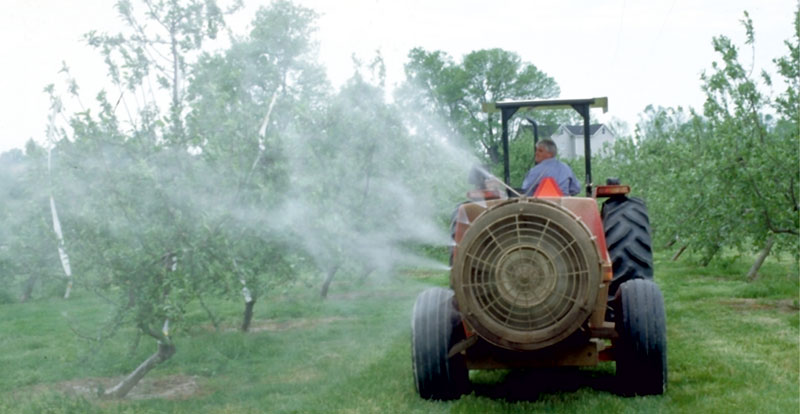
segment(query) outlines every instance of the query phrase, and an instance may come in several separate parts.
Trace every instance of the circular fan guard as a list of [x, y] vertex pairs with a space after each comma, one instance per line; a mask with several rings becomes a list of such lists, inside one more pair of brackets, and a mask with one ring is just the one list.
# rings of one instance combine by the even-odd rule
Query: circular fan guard
[[460, 309], [471, 327], [490, 342], [509, 349], [532, 350], [549, 346], [569, 336], [585, 322], [593, 309], [600, 283], [600, 260], [591, 233], [575, 215], [554, 203], [538, 199], [519, 199], [495, 207], [485, 212], [472, 224], [459, 245], [452, 276], [452, 282]]

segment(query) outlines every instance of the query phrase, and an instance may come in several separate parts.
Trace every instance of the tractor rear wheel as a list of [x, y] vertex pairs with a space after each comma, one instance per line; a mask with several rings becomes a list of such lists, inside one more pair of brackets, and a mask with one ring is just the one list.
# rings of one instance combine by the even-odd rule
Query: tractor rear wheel
[[454, 294], [452, 290], [437, 287], [425, 290], [418, 297], [413, 309], [412, 322], [412, 362], [416, 387], [421, 397], [428, 399], [444, 400], [455, 399], [467, 392], [469, 385], [467, 365], [463, 355], [458, 353], [448, 359], [448, 354], [453, 345], [464, 339], [465, 333], [461, 326], [461, 318], [453, 303]]
[[613, 278], [608, 291], [610, 299], [614, 297], [619, 286], [629, 280], [640, 278], [653, 280], [653, 262], [652, 245], [647, 207], [641, 199], [622, 196], [609, 198], [603, 205], [602, 216], [606, 241], [613, 269]]
[[619, 310], [616, 323], [619, 338], [615, 344], [616, 367], [622, 393], [628, 395], [655, 395], [664, 393], [667, 385], [667, 363], [666, 318], [662, 293], [656, 284], [649, 280], [635, 279], [622, 284], [619, 289]]

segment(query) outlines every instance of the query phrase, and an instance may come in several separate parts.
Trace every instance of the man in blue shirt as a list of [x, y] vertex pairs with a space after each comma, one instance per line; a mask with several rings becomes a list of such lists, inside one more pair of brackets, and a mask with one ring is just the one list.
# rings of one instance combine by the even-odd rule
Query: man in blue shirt
[[554, 157], [557, 155], [557, 146], [551, 139], [543, 139], [537, 143], [535, 150], [535, 159], [536, 165], [527, 173], [522, 186], [526, 196], [531, 196], [535, 191], [542, 179], [546, 177], [552, 177], [560, 188], [563, 194], [571, 196], [575, 195], [580, 192], [580, 184], [570, 167]]

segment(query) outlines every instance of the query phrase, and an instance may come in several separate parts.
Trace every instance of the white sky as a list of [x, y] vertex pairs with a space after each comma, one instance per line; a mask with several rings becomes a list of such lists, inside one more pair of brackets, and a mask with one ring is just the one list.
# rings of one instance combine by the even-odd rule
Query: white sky
[[[518, 0], [295, 0], [320, 12], [318, 36], [320, 61], [328, 67], [328, 74], [334, 85], [341, 85], [352, 73], [352, 54], [367, 62], [380, 49], [387, 66], [387, 81], [391, 85], [401, 82], [407, 51], [418, 45], [428, 50], [443, 50], [457, 60], [470, 51], [498, 47], [514, 52], [558, 81], [564, 98], [609, 97], [609, 113], [600, 120], [615, 116], [633, 125], [646, 105], [701, 107], [703, 98], [698, 75], [717, 58], [710, 43], [713, 36], [723, 34], [743, 45], [744, 31], [740, 23], [744, 10], [749, 10], [756, 32], [755, 73], [775, 71], [771, 59], [787, 54], [783, 41], [791, 37], [794, 10], [800, 6], [797, 0], [580, 0], [562, 1]], [[119, 24], [112, 0], [3, 0], [3, 11], [0, 15], [0, 106], [0, 151], [23, 146], [28, 137], [44, 143], [48, 109], [44, 85], [62, 82], [57, 73], [65, 60], [85, 94], [84, 103], [90, 102], [103, 83], [105, 67], [100, 57], [83, 43], [81, 35], [93, 29], [113, 32]], [[268, 4], [269, 0], [245, 0], [247, 8], [231, 21], [234, 33], [244, 34], [258, 4]], [[749, 50], [742, 50], [747, 62], [753, 57]]]

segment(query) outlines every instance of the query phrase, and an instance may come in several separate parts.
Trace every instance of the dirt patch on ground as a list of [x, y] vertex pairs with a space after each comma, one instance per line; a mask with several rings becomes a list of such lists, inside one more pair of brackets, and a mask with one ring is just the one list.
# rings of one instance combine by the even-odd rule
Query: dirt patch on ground
[[[201, 379], [196, 376], [175, 375], [161, 377], [143, 378], [129, 393], [125, 398], [130, 400], [161, 399], [179, 400], [191, 398], [201, 391]], [[76, 379], [53, 384], [47, 384], [37, 385], [17, 392], [24, 393], [33, 393], [54, 392], [91, 399], [99, 399], [104, 391], [112, 388], [125, 378], [122, 376], [117, 377]]]
[[[315, 327], [319, 325], [332, 322], [347, 321], [355, 320], [355, 318], [345, 317], [323, 317], [321, 318], [298, 318], [285, 320], [265, 319], [252, 321], [249, 328], [249, 332], [279, 332], [296, 329], [306, 329]], [[241, 332], [240, 325], [221, 324], [219, 328], [221, 332]], [[200, 326], [201, 330], [212, 332], [215, 330], [214, 325], [208, 324]]]
[[353, 318], [339, 317], [325, 317], [321, 318], [299, 318], [282, 321], [270, 320], [272, 319], [253, 321], [250, 327], [250, 332], [254, 332], [273, 331], [271, 332], [285, 331], [295, 329], [308, 329], [319, 325], [333, 322], [348, 321], [353, 320]]
[[319, 380], [322, 374], [319, 369], [313, 368], [301, 368], [282, 375], [268, 376], [265, 377], [261, 380], [266, 384], [293, 384], [298, 385], [310, 383], [310, 382]]
[[416, 297], [417, 292], [404, 292], [390, 291], [353, 291], [330, 294], [327, 296], [328, 300], [346, 300], [369, 299], [378, 299], [383, 298], [398, 299], [403, 298]]
[[747, 298], [738, 298], [734, 299], [729, 299], [722, 301], [722, 303], [735, 309], [744, 311], [751, 310], [775, 310], [786, 313], [794, 313], [800, 310], [797, 300], [790, 299], [776, 300], [770, 300]]

